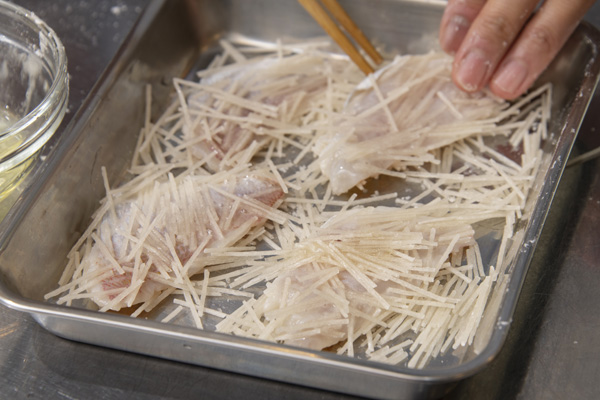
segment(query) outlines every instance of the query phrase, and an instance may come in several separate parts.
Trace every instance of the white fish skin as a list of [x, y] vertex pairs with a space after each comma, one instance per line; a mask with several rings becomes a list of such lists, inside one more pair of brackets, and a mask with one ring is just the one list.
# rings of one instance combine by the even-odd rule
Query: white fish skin
[[[175, 188], [168, 182], [163, 182], [152, 189], [159, 193], [153, 200], [152, 191], [142, 193], [135, 199], [117, 205], [115, 216], [107, 212], [96, 233], [101, 243], [96, 242], [82, 262], [87, 266], [87, 273], [93, 273], [99, 269], [112, 270], [112, 275], [91, 288], [92, 300], [102, 308], [132, 284], [132, 270], [137, 256], [144, 263], [148, 263], [148, 273], [133, 300], [119, 302], [110, 308], [114, 310], [146, 301], [168, 287], [164, 281], [151, 277], [162, 271], [175, 279], [174, 264], [184, 265], [199, 247], [208, 248], [226, 247], [233, 245], [247, 234], [252, 228], [262, 224], [266, 221], [259, 211], [241, 203], [235, 207], [234, 200], [212, 188], [199, 177], [185, 177]], [[261, 174], [239, 176], [214, 186], [241, 199], [271, 207], [275, 206], [283, 196], [283, 190], [273, 177]], [[192, 266], [188, 271], [188, 276], [198, 273], [199, 269]], [[142, 249], [136, 253], [135, 246], [138, 241], [143, 241]], [[150, 224], [154, 224], [150, 234], [144, 235], [145, 230]], [[120, 274], [114, 263], [118, 264], [126, 271]], [[212, 221], [209, 217], [209, 212], [213, 212]]]

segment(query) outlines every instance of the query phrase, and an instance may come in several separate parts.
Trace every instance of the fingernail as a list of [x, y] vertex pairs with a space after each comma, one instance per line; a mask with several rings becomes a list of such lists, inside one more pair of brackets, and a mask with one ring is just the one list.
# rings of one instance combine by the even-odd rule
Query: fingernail
[[507, 94], [515, 95], [524, 82], [528, 75], [528, 67], [526, 63], [518, 59], [513, 59], [503, 66], [502, 66], [493, 82], [496, 87]]
[[443, 50], [449, 53], [453, 53], [457, 51], [461, 44], [469, 29], [471, 24], [468, 19], [460, 15], [454, 15], [449, 21], [445, 28], [443, 33], [441, 45]]
[[481, 50], [477, 49], [471, 49], [459, 63], [458, 70], [455, 76], [457, 82], [465, 91], [472, 92], [479, 90], [484, 86], [488, 73], [491, 64], [489, 60]]

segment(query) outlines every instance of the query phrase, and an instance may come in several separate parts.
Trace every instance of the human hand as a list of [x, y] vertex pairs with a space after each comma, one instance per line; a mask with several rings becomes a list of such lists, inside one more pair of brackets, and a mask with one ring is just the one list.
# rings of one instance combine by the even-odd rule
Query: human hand
[[587, 11], [593, 4], [595, 0], [545, 0], [539, 10], [534, 13], [539, 0], [449, 0], [440, 25], [440, 43], [444, 51], [455, 55], [452, 74], [454, 82], [462, 89], [468, 92], [476, 92], [488, 85], [494, 94], [506, 99], [514, 99], [526, 91], [549, 64], [574, 30]]

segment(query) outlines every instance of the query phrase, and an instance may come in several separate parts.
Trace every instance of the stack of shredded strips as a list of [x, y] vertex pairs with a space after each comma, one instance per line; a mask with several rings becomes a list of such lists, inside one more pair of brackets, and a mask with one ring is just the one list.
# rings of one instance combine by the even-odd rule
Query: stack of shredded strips
[[[173, 323], [191, 323], [200, 328], [391, 363], [421, 368], [440, 355], [475, 346], [486, 316], [484, 309], [500, 302], [510, 272], [508, 268], [520, 241], [513, 236], [541, 160], [541, 144], [546, 137], [550, 106], [550, 86], [545, 86], [510, 104], [487, 93], [468, 95], [456, 89], [450, 80], [451, 57], [440, 53], [397, 57], [379, 72], [366, 78], [346, 58], [327, 52], [324, 43], [278, 44], [271, 49], [222, 41], [223, 51], [195, 82], [176, 79], [174, 102], [154, 123], [148, 114], [130, 170], [133, 178], [118, 188], [110, 188], [105, 175], [107, 194], [86, 233], [73, 248], [59, 288], [46, 296], [61, 304], [84, 305], [91, 300], [103, 311], [112, 310]], [[482, 256], [481, 241], [495, 242], [493, 254]]]

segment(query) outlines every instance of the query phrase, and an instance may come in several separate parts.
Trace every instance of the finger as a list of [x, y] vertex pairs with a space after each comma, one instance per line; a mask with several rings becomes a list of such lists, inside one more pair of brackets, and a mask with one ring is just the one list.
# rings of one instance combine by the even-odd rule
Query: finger
[[455, 56], [453, 67], [453, 80], [459, 87], [468, 92], [477, 92], [487, 85], [493, 73], [510, 46], [516, 38], [537, 4], [538, 0], [488, 0], [470, 27]]
[[459, 48], [470, 27], [485, 4], [487, 0], [449, 0], [444, 11], [440, 25], [439, 40], [441, 46], [444, 51], [450, 54], [454, 54]]
[[516, 98], [528, 89], [553, 59], [577, 26], [589, 8], [593, 5], [594, 1], [588, 0], [567, 1], [561, 0], [547, 0], [523, 30], [514, 44], [504, 58], [494, 74], [490, 82], [490, 89], [499, 96], [508, 99]]

